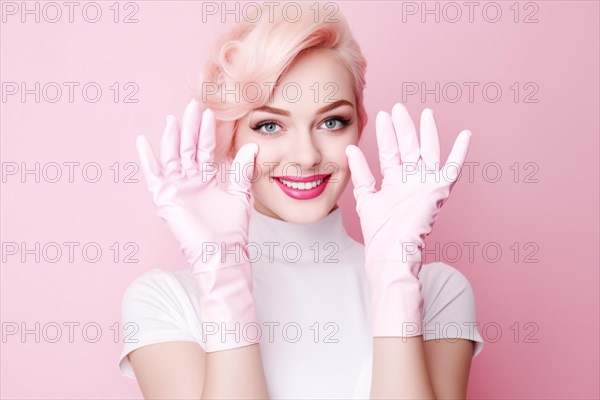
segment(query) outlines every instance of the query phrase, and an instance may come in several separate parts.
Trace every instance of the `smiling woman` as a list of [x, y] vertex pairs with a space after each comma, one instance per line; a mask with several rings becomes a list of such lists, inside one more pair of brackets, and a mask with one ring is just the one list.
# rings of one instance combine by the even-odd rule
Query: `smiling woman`
[[[440, 179], [438, 135], [431, 110], [422, 112], [420, 146], [415, 128], [405, 108], [398, 104], [389, 113], [379, 112], [376, 123], [383, 183], [380, 191], [357, 144], [367, 120], [363, 102], [366, 62], [341, 13], [331, 22], [315, 22], [312, 5], [304, 5], [305, 17], [291, 23], [281, 19], [240, 24], [218, 42], [213, 56], [206, 67], [202, 87], [211, 91], [201, 91], [186, 109], [179, 130], [174, 117], [169, 115], [158, 159], [144, 136], [137, 143], [141, 164], [160, 217], [165, 220], [180, 243], [191, 268], [175, 272], [152, 270], [134, 281], [123, 296], [122, 315], [124, 327], [134, 323], [139, 329], [136, 343], [126, 343], [119, 364], [126, 376], [136, 378], [145, 397], [157, 398], [398, 398], [465, 397], [471, 360], [484, 346], [475, 324], [475, 303], [471, 285], [459, 271], [442, 263], [421, 266], [421, 247], [457, 179]], [[337, 202], [351, 178], [366, 245], [356, 242], [346, 233]], [[458, 136], [447, 164], [460, 169], [469, 147], [470, 131]], [[226, 96], [230, 87], [272, 87], [271, 91], [258, 96]], [[214, 165], [234, 173], [219, 182]], [[422, 174], [406, 173], [427, 170], [427, 179], [420, 181]]]
[[[202, 91], [196, 96], [204, 106], [214, 111], [217, 117], [216, 161], [231, 160], [242, 145], [255, 142], [260, 147], [256, 162], [261, 171], [270, 171], [253, 184], [251, 193], [255, 208], [265, 215], [299, 224], [312, 223], [324, 218], [336, 205], [337, 200], [348, 183], [349, 175], [344, 149], [348, 144], [357, 144], [367, 120], [363, 99], [367, 63], [342, 14], [330, 15], [330, 6], [324, 5], [321, 13], [316, 12], [314, 4], [292, 3], [299, 17], [291, 21], [283, 15], [271, 21], [264, 19], [257, 23], [244, 21], [215, 43], [213, 55], [205, 67], [202, 88], [211, 87], [210, 92]], [[323, 177], [317, 175], [328, 176], [318, 188], [305, 192], [287, 185], [275, 177], [287, 177], [288, 182], [305, 179], [315, 182]], [[238, 90], [249, 87], [258, 89], [249, 96], [247, 90]], [[262, 9], [261, 15], [268, 15], [268, 7]]]
[[[257, 143], [260, 149], [255, 162], [260, 166], [270, 166], [269, 172], [253, 183], [252, 190], [256, 210], [266, 215], [298, 224], [313, 223], [322, 219], [336, 207], [336, 203], [347, 184], [350, 176], [344, 150], [349, 145], [358, 143], [359, 135], [358, 110], [353, 89], [353, 79], [331, 54], [331, 49], [314, 49], [303, 53], [297, 57], [289, 70], [282, 76], [269, 104], [252, 111], [239, 121], [233, 142], [233, 151], [237, 152], [245, 143]], [[309, 191], [302, 191], [298, 184], [290, 183], [291, 189], [277, 177], [291, 182], [296, 181], [315, 182], [322, 179], [321, 184]], [[287, 101], [283, 88], [292, 84], [296, 85], [301, 93], [307, 94], [292, 101]], [[334, 82], [336, 93], [318, 96], [322, 91], [314, 89], [323, 87]]]

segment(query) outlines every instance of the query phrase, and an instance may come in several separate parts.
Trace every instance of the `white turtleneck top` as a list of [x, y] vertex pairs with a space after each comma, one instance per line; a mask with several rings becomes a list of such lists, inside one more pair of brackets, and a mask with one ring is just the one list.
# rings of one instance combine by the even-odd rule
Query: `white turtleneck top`
[[[272, 398], [369, 398], [371, 380], [372, 346], [370, 307], [370, 291], [364, 265], [364, 246], [351, 238], [344, 229], [341, 209], [337, 208], [320, 221], [305, 225], [297, 225], [261, 214], [252, 207], [249, 228], [249, 257], [253, 267], [253, 290], [261, 331], [260, 346], [269, 393]], [[199, 308], [199, 294], [190, 268], [177, 271], [155, 269], [145, 273], [131, 283], [124, 294], [122, 302], [122, 324], [135, 323], [138, 329], [130, 343], [124, 343], [118, 366], [126, 376], [135, 379], [135, 375], [127, 356], [132, 350], [152, 344], [175, 341], [191, 341], [203, 346]], [[447, 338], [451, 341], [461, 338], [475, 341], [473, 358], [483, 349], [483, 340], [477, 328], [474, 293], [467, 279], [455, 268], [439, 262], [424, 265], [419, 275], [424, 299], [424, 340]]]

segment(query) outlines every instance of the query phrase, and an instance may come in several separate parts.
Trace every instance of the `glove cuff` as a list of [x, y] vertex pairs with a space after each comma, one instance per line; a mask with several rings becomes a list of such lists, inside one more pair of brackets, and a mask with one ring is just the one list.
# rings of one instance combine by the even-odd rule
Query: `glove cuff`
[[421, 265], [420, 259], [411, 262], [389, 261], [380, 261], [367, 264], [367, 272], [369, 277], [372, 293], [373, 337], [406, 337], [419, 336], [423, 334], [423, 318], [424, 300], [421, 292], [422, 284], [418, 277]]
[[259, 343], [261, 330], [259, 325], [255, 303], [252, 293], [252, 265], [248, 263], [193, 274], [198, 286], [200, 294], [200, 313], [199, 317], [201, 322], [202, 340], [205, 352], [210, 352], [233, 349], [253, 344]]

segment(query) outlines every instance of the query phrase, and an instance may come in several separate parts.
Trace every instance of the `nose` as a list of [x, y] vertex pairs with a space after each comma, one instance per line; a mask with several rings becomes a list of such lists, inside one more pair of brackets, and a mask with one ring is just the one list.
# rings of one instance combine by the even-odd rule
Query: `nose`
[[308, 130], [300, 132], [298, 131], [293, 142], [293, 146], [291, 158], [292, 162], [303, 168], [312, 168], [319, 164], [322, 158], [320, 150], [316, 145], [312, 133]]

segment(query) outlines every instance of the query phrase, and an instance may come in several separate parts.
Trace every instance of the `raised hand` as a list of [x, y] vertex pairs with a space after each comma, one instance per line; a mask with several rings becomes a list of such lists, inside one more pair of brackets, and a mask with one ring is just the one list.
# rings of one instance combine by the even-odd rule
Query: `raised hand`
[[243, 146], [237, 153], [228, 182], [224, 185], [219, 184], [218, 179], [222, 177], [214, 160], [215, 136], [215, 114], [208, 108], [200, 119], [200, 104], [193, 99], [185, 109], [180, 134], [175, 117], [171, 115], [167, 117], [167, 123], [162, 139], [160, 153], [160, 162], [156, 160], [146, 136], [138, 136], [137, 147], [139, 156], [149, 190], [153, 193], [158, 215], [165, 220], [179, 241], [183, 251], [195, 272], [225, 267], [221, 262], [207, 263], [210, 257], [202, 252], [203, 248], [212, 250], [211, 243], [246, 244], [250, 207], [250, 179], [253, 173], [255, 155], [259, 147], [253, 143]]
[[[256, 321], [252, 289], [251, 265], [242, 252], [247, 250], [250, 209], [250, 188], [258, 146], [254, 143], [247, 144], [239, 149], [227, 175], [223, 173], [214, 160], [216, 121], [214, 113], [208, 109], [200, 116], [201, 104], [193, 99], [185, 109], [180, 133], [175, 117], [169, 115], [162, 139], [159, 161], [155, 156], [146, 137], [140, 135], [137, 140], [137, 150], [148, 188], [152, 193], [159, 217], [165, 220], [177, 239], [190, 264], [201, 293], [201, 316], [206, 341], [205, 352], [239, 347], [250, 343], [235, 340], [235, 336], [229, 334], [229, 339], [220, 338], [225, 328], [229, 329], [238, 322], [244, 324]], [[227, 177], [227, 181], [220, 184], [218, 180]], [[207, 332], [212, 332], [211, 337], [206, 336]]]
[[458, 135], [446, 164], [440, 169], [439, 137], [432, 111], [426, 108], [421, 115], [421, 142], [419, 146], [415, 127], [405, 107], [400, 104], [395, 104], [390, 115], [382, 111], [378, 113], [376, 121], [376, 132], [383, 178], [380, 191], [375, 190], [375, 180], [361, 151], [355, 145], [348, 146], [346, 150], [353, 183], [355, 197], [365, 243], [366, 270], [373, 290], [374, 336], [417, 336], [422, 334], [423, 299], [420, 293], [421, 285], [418, 276], [421, 266], [421, 252], [425, 238], [431, 231], [440, 209], [447, 199], [459, 175], [468, 151], [471, 133], [465, 130]]

